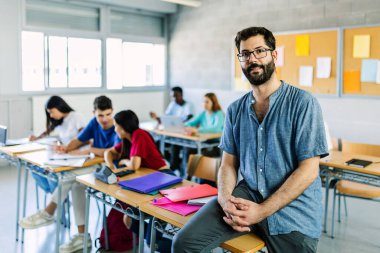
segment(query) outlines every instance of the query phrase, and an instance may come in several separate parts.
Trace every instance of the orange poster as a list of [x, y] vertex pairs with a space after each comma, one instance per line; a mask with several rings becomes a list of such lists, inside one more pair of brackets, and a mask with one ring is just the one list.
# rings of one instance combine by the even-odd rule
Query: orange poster
[[360, 72], [359, 70], [355, 70], [351, 71], [346, 71], [344, 72], [343, 81], [344, 85], [343, 88], [343, 92], [346, 93], [357, 93], [361, 91]]

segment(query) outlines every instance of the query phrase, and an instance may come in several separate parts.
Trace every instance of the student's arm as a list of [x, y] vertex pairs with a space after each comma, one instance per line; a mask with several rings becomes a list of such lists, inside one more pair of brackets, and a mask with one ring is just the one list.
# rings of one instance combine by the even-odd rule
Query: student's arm
[[67, 153], [79, 148], [84, 145], [87, 144], [77, 139], [74, 139], [70, 141], [68, 145], [58, 145], [54, 147], [54, 150], [59, 153]]
[[105, 162], [110, 169], [114, 172], [117, 172], [116, 167], [114, 165], [113, 161], [120, 158], [120, 154], [113, 146], [112, 148], [106, 149], [104, 153], [104, 158]]
[[214, 113], [212, 117], [213, 117], [212, 124], [198, 128], [198, 132], [203, 133], [220, 133], [223, 131], [224, 121], [224, 114], [222, 111], [218, 111]]
[[294, 200], [304, 192], [306, 188], [312, 184], [319, 174], [319, 156], [301, 161], [298, 167], [282, 185], [281, 187], [266, 200], [259, 204], [245, 199], [232, 197], [230, 201], [239, 208], [231, 208], [230, 206], [225, 209], [225, 212], [229, 213], [232, 217], [224, 217], [225, 222], [229, 224], [234, 230], [242, 232], [250, 231], [249, 226], [257, 223], [276, 212], [287, 205]]

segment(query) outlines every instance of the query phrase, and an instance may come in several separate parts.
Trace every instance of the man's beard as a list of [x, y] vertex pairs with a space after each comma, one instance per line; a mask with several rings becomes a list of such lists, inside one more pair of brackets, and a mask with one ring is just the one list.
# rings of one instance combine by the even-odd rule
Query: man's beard
[[[254, 63], [248, 66], [246, 69], [242, 68], [242, 70], [244, 74], [248, 80], [252, 85], [258, 86], [263, 84], [269, 80], [275, 70], [275, 65], [273, 59], [272, 60], [272, 61], [265, 65], [261, 65]], [[264, 73], [252, 75], [250, 73], [253, 68], [257, 68], [256, 67], [262, 68]]]

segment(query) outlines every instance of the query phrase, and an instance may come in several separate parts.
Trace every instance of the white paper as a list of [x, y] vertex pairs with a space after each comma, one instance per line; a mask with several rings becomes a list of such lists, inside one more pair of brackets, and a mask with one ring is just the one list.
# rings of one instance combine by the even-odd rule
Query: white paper
[[83, 167], [86, 160], [86, 158], [81, 158], [79, 159], [59, 160], [49, 160], [45, 162], [44, 162], [43, 166], [60, 167], [67, 167], [65, 166], [74, 167]]
[[331, 57], [317, 57], [316, 78], [329, 78], [331, 73]]
[[187, 204], [192, 205], [203, 205], [207, 203], [211, 200], [215, 198], [217, 196], [208, 196], [210, 197], [205, 197], [194, 199], [192, 199], [188, 200]]
[[277, 67], [281, 67], [284, 66], [284, 46], [280, 46], [276, 48], [277, 54], [277, 58], [276, 65]]
[[312, 87], [313, 83], [313, 66], [300, 66], [299, 71], [299, 85], [301, 86], [308, 87]]
[[71, 160], [82, 159], [93, 158], [93, 155], [89, 154], [90, 155], [79, 155], [61, 154], [57, 154], [55, 153], [49, 156], [49, 160]]
[[380, 61], [378, 61], [377, 66], [376, 80], [376, 84], [380, 84]]

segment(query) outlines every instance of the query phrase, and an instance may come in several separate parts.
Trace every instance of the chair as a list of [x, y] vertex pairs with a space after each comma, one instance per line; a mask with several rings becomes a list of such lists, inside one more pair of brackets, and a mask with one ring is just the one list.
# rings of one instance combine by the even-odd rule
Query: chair
[[[342, 221], [341, 220], [341, 197], [344, 197], [345, 211], [347, 217], [347, 210], [346, 197], [350, 197], [355, 198], [375, 201], [380, 202], [380, 187], [377, 187], [345, 180], [339, 180], [334, 187], [333, 207], [332, 220], [332, 225], [331, 238], [334, 238], [334, 222], [336, 197], [338, 196], [338, 222]], [[359, 143], [353, 143], [342, 139], [341, 144], [342, 151], [346, 153], [351, 153], [365, 155], [376, 156], [380, 158], [380, 145], [365, 144]]]
[[[188, 180], [190, 180], [194, 177], [216, 183], [217, 181], [217, 176], [221, 161], [221, 158], [215, 158], [204, 156], [198, 154], [194, 155], [189, 155], [187, 175], [188, 173]], [[251, 253], [256, 252], [264, 248], [265, 244], [263, 240], [255, 234], [249, 233], [244, 235], [234, 238], [223, 243], [219, 246], [224, 249], [234, 253]]]

